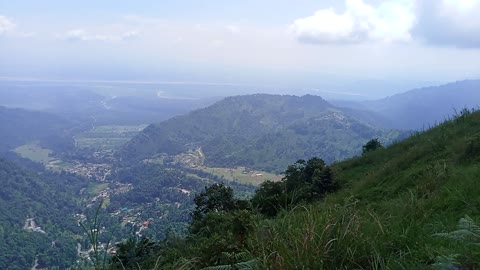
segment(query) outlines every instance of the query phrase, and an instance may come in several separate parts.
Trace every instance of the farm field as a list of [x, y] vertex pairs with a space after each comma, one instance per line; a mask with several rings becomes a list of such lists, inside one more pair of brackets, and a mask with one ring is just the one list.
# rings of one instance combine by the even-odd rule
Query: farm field
[[263, 182], [268, 180], [273, 181], [280, 181], [283, 176], [281, 175], [277, 175], [262, 171], [251, 170], [243, 167], [231, 168], [220, 168], [204, 167], [200, 167], [201, 170], [223, 178], [229, 181], [234, 181], [246, 184], [259, 185]]
[[41, 163], [45, 165], [52, 161], [57, 160], [53, 157], [49, 156], [52, 152], [52, 150], [44, 148], [43, 148], [36, 143], [37, 142], [31, 142], [33, 143], [23, 145], [16, 148], [13, 151], [21, 156], [21, 157], [29, 159], [33, 161]]
[[148, 125], [136, 125], [132, 126], [114, 125], [106, 125], [104, 126], [98, 126], [91, 130], [83, 133], [79, 135], [76, 139], [76, 146], [80, 148], [91, 148], [103, 150], [112, 149], [118, 148], [124, 144], [139, 132], [144, 129]]

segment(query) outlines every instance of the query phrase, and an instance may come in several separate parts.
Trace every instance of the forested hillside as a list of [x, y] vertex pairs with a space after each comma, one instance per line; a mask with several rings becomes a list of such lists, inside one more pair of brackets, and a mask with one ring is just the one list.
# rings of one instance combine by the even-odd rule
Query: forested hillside
[[[480, 206], [478, 198], [480, 187], [478, 183], [480, 154], [480, 113], [463, 110], [452, 119], [432, 129], [385, 148], [373, 143], [364, 147], [363, 155], [328, 166], [319, 158], [298, 161], [285, 169], [285, 178], [280, 182], [264, 182], [250, 201], [235, 199], [231, 189], [222, 185], [212, 185], [195, 197], [196, 206], [188, 237], [182, 238], [171, 236], [162, 242], [145, 245], [149, 240], [124, 242], [118, 246], [120, 252], [110, 265], [115, 269], [139, 265], [145, 269], [228, 269], [478, 269], [480, 260], [478, 229], [480, 222]], [[127, 250], [136, 250], [138, 255], [134, 255]]]
[[19, 109], [12, 109], [0, 106], [0, 125], [3, 129], [0, 133], [0, 152], [11, 150], [20, 145], [34, 141], [38, 141], [43, 145], [48, 146], [53, 149], [73, 147], [72, 130], [75, 125], [75, 123], [65, 119], [49, 113]]
[[384, 132], [353, 118], [351, 110], [344, 111], [333, 106], [318, 96], [287, 96], [258, 94], [254, 95], [229, 97], [207, 108], [194, 111], [184, 116], [179, 116], [157, 124], [151, 124], [124, 146], [120, 154], [122, 160], [139, 160], [155, 157], [163, 154], [174, 155], [200, 147], [205, 157], [205, 165], [225, 167], [234, 166], [244, 166], [271, 171], [279, 171], [294, 160], [305, 157], [322, 156], [328, 163], [358, 154], [362, 144], [374, 137], [380, 137], [383, 142], [390, 142], [398, 138], [399, 132]]
[[47, 172], [39, 173], [29, 171], [4, 159], [0, 159], [0, 269], [29, 269], [33, 266], [36, 257], [39, 265], [56, 266], [63, 270], [77, 260], [76, 243], [73, 237], [73, 232], [82, 233], [73, 216], [76, 212], [80, 212], [84, 210], [78, 203], [79, 190], [86, 184], [76, 177], [67, 174], [59, 175]]

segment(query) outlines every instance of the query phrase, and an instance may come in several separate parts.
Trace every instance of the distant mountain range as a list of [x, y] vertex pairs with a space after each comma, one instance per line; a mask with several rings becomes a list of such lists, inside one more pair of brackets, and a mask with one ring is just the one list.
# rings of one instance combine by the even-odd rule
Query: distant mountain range
[[410, 129], [421, 129], [429, 127], [442, 122], [464, 108], [477, 108], [480, 104], [480, 80], [465, 80], [438, 86], [434, 86], [416, 89], [381, 99], [377, 100], [360, 102], [334, 102], [336, 105], [350, 108], [367, 110], [376, 113], [385, 119], [378, 124], [387, 128]]
[[125, 145], [120, 154], [122, 160], [140, 160], [154, 157], [160, 154], [175, 155], [198, 147], [204, 152], [206, 165], [215, 166], [244, 166], [271, 171], [277, 171], [283, 169], [294, 160], [307, 157], [320, 156], [328, 162], [346, 158], [359, 153], [363, 144], [372, 138], [379, 137], [388, 142], [398, 138], [399, 132], [388, 132], [377, 129], [365, 122], [375, 122], [375, 115], [364, 111], [337, 108], [318, 96], [297, 96], [257, 94], [242, 96], [228, 97], [206, 108], [193, 111], [187, 115], [175, 117], [166, 121], [150, 125]]

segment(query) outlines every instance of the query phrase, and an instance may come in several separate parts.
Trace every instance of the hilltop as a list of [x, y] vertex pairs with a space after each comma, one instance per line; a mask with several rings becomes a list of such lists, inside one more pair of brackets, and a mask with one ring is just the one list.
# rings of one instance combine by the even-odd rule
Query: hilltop
[[206, 166], [220, 167], [243, 166], [271, 171], [280, 171], [293, 160], [306, 157], [322, 156], [328, 163], [356, 155], [363, 144], [373, 137], [379, 137], [388, 142], [398, 138], [400, 132], [385, 132], [366, 123], [374, 117], [370, 114], [349, 109], [339, 109], [318, 96], [289, 96], [258, 94], [242, 96], [228, 97], [206, 108], [197, 110], [183, 116], [178, 116], [159, 123], [150, 125], [125, 145], [120, 154], [122, 160], [138, 160], [155, 158], [163, 155], [177, 155], [198, 148], [204, 153]]

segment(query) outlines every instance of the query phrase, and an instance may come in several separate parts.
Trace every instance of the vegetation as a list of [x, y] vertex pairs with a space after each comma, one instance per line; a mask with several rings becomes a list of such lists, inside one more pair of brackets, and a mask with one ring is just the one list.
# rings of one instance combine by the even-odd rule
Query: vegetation
[[257, 208], [259, 212], [267, 216], [274, 216], [282, 209], [288, 209], [303, 202], [312, 202], [321, 199], [325, 194], [333, 192], [338, 189], [338, 184], [330, 167], [325, 165], [324, 161], [318, 158], [313, 158], [307, 161], [303, 160], [299, 160], [294, 164], [289, 166], [285, 172], [285, 176], [282, 181], [278, 182], [265, 181], [257, 191], [252, 199], [253, 206]]
[[18, 147], [14, 149], [14, 152], [18, 153], [21, 157], [27, 158], [33, 161], [38, 162], [43, 164], [47, 164], [51, 161], [55, 160], [55, 158], [51, 157], [52, 150], [43, 148], [36, 143], [32, 143], [30, 144], [26, 144]]
[[[331, 106], [320, 98], [256, 95], [229, 98], [208, 108], [149, 127], [124, 148], [121, 162], [114, 165], [101, 181], [90, 182], [70, 174], [52, 172], [9, 151], [1, 153], [35, 171], [31, 171], [0, 158], [0, 269], [30, 269], [34, 262], [40, 267], [58, 269], [256, 269], [480, 269], [479, 231], [480, 211], [478, 178], [480, 155], [480, 113], [465, 109], [443, 124], [386, 147], [381, 142], [388, 144], [401, 133], [379, 131], [350, 117], [352, 112]], [[62, 150], [65, 157], [82, 157], [89, 162], [114, 162], [110, 145], [103, 145], [103, 140], [118, 139], [123, 141], [137, 133], [136, 127], [99, 126], [83, 134], [78, 143], [87, 142], [95, 149], [107, 148], [106, 155], [97, 157], [87, 148], [72, 149], [72, 123], [50, 115], [0, 108], [0, 121], [11, 128], [13, 119], [20, 121], [25, 117], [25, 127], [4, 131], [0, 151], [15, 149], [26, 158], [46, 163]], [[171, 156], [153, 156], [154, 163], [141, 160], [161, 150], [173, 155], [199, 145], [206, 155], [205, 165], [185, 168]], [[257, 187], [232, 181], [256, 182], [258, 178], [242, 173], [243, 169], [226, 171], [219, 166], [235, 167], [245, 165], [276, 172], [284, 169], [282, 178], [264, 182]], [[358, 157], [335, 163], [330, 161], [361, 153]], [[80, 254], [85, 260], [77, 264]], [[265, 178], [276, 175], [262, 173]], [[95, 219], [88, 218], [91, 211]]]
[[36, 257], [39, 266], [56, 266], [63, 270], [74, 263], [77, 259], [76, 242], [73, 235], [80, 232], [73, 215], [77, 211], [81, 211], [82, 207], [76, 202], [77, 190], [81, 189], [84, 185], [83, 181], [74, 176], [65, 174], [62, 175], [46, 172], [41, 175], [18, 166], [8, 161], [0, 159], [0, 178], [1, 182], [0, 199], [0, 269], [31, 269]]
[[[475, 269], [479, 268], [480, 254], [478, 247], [478, 223], [480, 216], [478, 176], [480, 172], [477, 165], [479, 152], [471, 150], [476, 147], [480, 130], [480, 114], [465, 109], [454, 118], [437, 127], [390, 146], [358, 157], [328, 166], [320, 159], [301, 160], [287, 167], [284, 180], [278, 183], [268, 182], [263, 184], [251, 201], [235, 200], [231, 189], [222, 185], [213, 185], [195, 197], [196, 208], [187, 238], [171, 236], [159, 243], [158, 251], [150, 258], [156, 258], [157, 269], [407, 269]], [[287, 202], [285, 206], [280, 203], [281, 210], [270, 213], [264, 207], [278, 202]]]
[[249, 170], [243, 167], [231, 168], [221, 168], [201, 167], [200, 169], [207, 173], [217, 176], [228, 181], [233, 181], [246, 184], [259, 185], [264, 182], [268, 180], [275, 182], [282, 180], [282, 176], [262, 171]]
[[86, 148], [90, 148], [98, 150], [114, 149], [120, 147], [146, 127], [146, 125], [123, 126], [121, 125], [110, 125], [106, 126], [98, 126], [88, 131], [82, 133], [76, 136], [77, 143], [76, 147]]
[[120, 154], [122, 159], [128, 162], [150, 158], [163, 153], [174, 155], [182, 153], [200, 146], [205, 156], [205, 165], [211, 167], [230, 167], [243, 166], [278, 173], [294, 160], [320, 156], [328, 163], [350, 157], [359, 153], [362, 145], [372, 137], [378, 137], [387, 142], [397, 139], [400, 134], [396, 131], [386, 132], [374, 128], [349, 116], [350, 112], [334, 107], [318, 96], [301, 96], [259, 95], [229, 97], [207, 108], [194, 111], [187, 115], [173, 118], [157, 124], [150, 125], [125, 145]]
[[57, 150], [61, 149], [63, 150], [73, 147], [73, 141], [71, 135], [74, 123], [63, 118], [49, 113], [41, 112], [37, 112], [21, 109], [11, 109], [0, 106], [0, 125], [2, 128], [0, 135], [0, 153], [14, 149], [19, 146], [36, 141], [41, 147]]
[[376, 138], [367, 142], [362, 148], [362, 154], [364, 155], [370, 152], [375, 151], [379, 149], [383, 149], [384, 147], [381, 143], [378, 138]]

